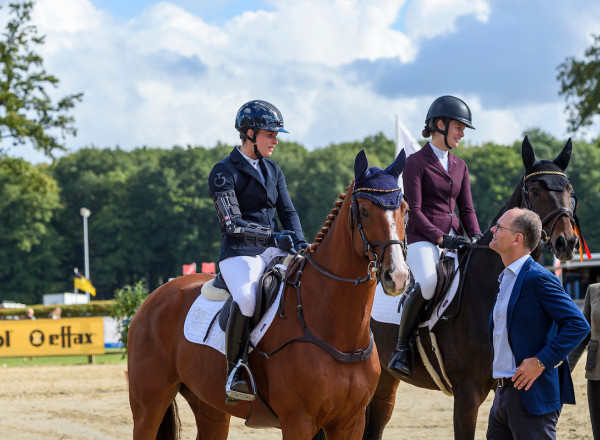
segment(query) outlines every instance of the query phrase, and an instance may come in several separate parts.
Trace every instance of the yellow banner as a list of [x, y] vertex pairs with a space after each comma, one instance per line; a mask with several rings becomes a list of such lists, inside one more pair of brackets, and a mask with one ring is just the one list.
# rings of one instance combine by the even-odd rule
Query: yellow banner
[[81, 355], [104, 354], [103, 317], [89, 317], [87, 318], [69, 318], [54, 320], [50, 319], [28, 320], [0, 320], [0, 357], [75, 355]]
[[95, 288], [87, 278], [83, 277], [75, 277], [74, 280], [74, 288], [77, 289], [81, 290], [85, 292], [89, 292], [92, 296], [96, 296], [96, 290]]

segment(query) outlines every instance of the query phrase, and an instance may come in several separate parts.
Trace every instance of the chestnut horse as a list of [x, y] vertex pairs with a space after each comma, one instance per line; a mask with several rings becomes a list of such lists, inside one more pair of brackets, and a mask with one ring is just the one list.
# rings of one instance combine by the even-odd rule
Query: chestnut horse
[[[312, 439], [321, 428], [329, 440], [360, 439], [364, 430], [365, 409], [375, 390], [380, 372], [379, 360], [370, 329], [370, 315], [377, 279], [382, 283], [388, 294], [397, 295], [404, 292], [408, 284], [409, 271], [405, 261], [404, 222], [408, 207], [396, 182], [406, 160], [403, 151], [386, 170], [369, 166], [363, 149], [355, 159], [355, 181], [340, 198], [314, 243], [290, 264], [283, 293], [283, 307], [255, 349], [250, 352], [248, 362], [255, 379], [256, 398], [253, 402], [240, 401], [234, 406], [226, 406], [225, 383], [226, 362], [224, 354], [210, 347], [189, 342], [184, 336], [184, 321], [202, 286], [211, 276], [200, 274], [179, 277], [156, 289], [139, 308], [131, 323], [128, 339], [129, 398], [134, 422], [133, 439], [177, 438], [175, 397], [180, 392], [187, 401], [196, 417], [197, 439], [227, 439], [230, 416], [245, 418], [248, 425], [259, 427], [280, 427], [284, 439]], [[394, 207], [380, 203], [382, 195], [396, 195]], [[392, 181], [396, 188], [389, 188]]]
[[[487, 246], [491, 240], [493, 234], [488, 230], [478, 244], [472, 247], [470, 262], [467, 268], [462, 293], [457, 295], [445, 314], [433, 328], [454, 398], [454, 439], [474, 439], [478, 410], [495, 384], [492, 374], [493, 351], [489, 338], [489, 318], [498, 286], [497, 278], [504, 267], [499, 255]], [[521, 147], [525, 173], [511, 197], [492, 222], [492, 226], [505, 211], [514, 207], [528, 208], [539, 214], [551, 248], [555, 256], [562, 260], [571, 260], [579, 239], [573, 228], [575, 223], [574, 210], [576, 205], [571, 184], [567, 184], [563, 190], [549, 190], [544, 179], [564, 172], [569, 162], [572, 148], [570, 138], [555, 161], [538, 161], [529, 140], [526, 136]], [[397, 341], [398, 325], [379, 322], [372, 318], [371, 324], [380, 356], [382, 372], [374, 398], [367, 408], [367, 418], [364, 439], [373, 440], [382, 438], [383, 431], [393, 412], [397, 387], [401, 380], [416, 386], [429, 389], [439, 389], [427, 371], [417, 349], [414, 350], [415, 359], [413, 372], [410, 378], [400, 377], [388, 369], [387, 365]], [[541, 253], [541, 245], [537, 251], [537, 258]]]

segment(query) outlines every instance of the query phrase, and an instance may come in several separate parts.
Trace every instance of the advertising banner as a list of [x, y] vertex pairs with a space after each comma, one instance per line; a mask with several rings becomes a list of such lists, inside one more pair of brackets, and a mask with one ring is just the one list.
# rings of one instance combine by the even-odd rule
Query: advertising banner
[[104, 354], [103, 317], [88, 317], [86, 318], [67, 318], [55, 320], [50, 319], [28, 320], [0, 320], [0, 357], [41, 356], [74, 355], [81, 355]]

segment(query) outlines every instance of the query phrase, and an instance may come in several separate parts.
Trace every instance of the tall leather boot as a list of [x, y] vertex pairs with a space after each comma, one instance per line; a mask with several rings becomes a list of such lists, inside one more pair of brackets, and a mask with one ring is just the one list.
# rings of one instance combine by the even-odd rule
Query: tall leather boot
[[416, 283], [410, 292], [404, 304], [399, 329], [398, 342], [389, 362], [388, 368], [401, 375], [407, 377], [411, 377], [413, 366], [413, 359], [410, 341], [422, 314], [422, 312], [428, 300], [424, 299], [421, 293], [420, 285]]
[[247, 317], [241, 313], [239, 306], [236, 302], [231, 302], [230, 311], [225, 338], [225, 342], [227, 363], [227, 383], [230, 384], [226, 389], [227, 396], [226, 405], [233, 405], [237, 404], [238, 400], [254, 400], [254, 395], [250, 393], [250, 388], [248, 384], [242, 377], [242, 372], [245, 368], [236, 368], [240, 360], [245, 361], [245, 357], [250, 329], [249, 330], [251, 317]]

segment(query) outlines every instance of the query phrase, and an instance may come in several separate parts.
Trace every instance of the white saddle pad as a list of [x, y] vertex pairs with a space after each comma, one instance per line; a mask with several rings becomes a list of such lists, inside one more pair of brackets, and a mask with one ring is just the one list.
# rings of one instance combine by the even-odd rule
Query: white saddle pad
[[[399, 324], [401, 319], [402, 306], [398, 312], [398, 306], [403, 295], [399, 295], [395, 297], [389, 296], [385, 294], [379, 282], [376, 287], [373, 307], [371, 316], [375, 321], [392, 324]], [[420, 323], [420, 327], [428, 326], [430, 330], [432, 329], [453, 299], [457, 291], [461, 275], [457, 274], [454, 279], [447, 292], [445, 297], [433, 311], [431, 318], [427, 321]], [[455, 258], [455, 268], [458, 268], [458, 261], [455, 253], [448, 252], [446, 256], [451, 256]]]
[[[187, 340], [191, 342], [209, 346], [225, 354], [225, 332], [222, 331], [216, 318], [207, 337], [207, 332], [211, 322], [220, 311], [226, 301], [212, 301], [207, 299], [201, 294], [192, 305], [187, 315], [184, 325], [184, 334]], [[250, 334], [250, 340], [255, 347], [268, 329], [274, 319], [283, 290], [284, 284], [282, 283], [276, 299], [267, 311], [257, 326]]]

